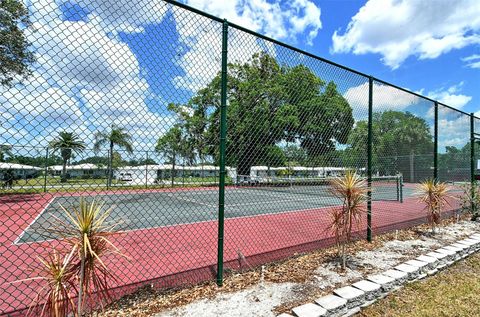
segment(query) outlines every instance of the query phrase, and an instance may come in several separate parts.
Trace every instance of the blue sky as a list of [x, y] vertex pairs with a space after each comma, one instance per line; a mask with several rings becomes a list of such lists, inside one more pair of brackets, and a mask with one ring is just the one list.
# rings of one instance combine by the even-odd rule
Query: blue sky
[[[220, 71], [221, 24], [166, 4], [160, 0], [24, 0], [30, 12], [35, 31], [27, 34], [37, 58], [32, 77], [10, 89], [1, 87], [0, 112], [4, 123], [0, 129], [0, 143], [37, 145], [44, 146], [58, 131], [69, 129], [77, 131], [91, 142], [95, 131], [107, 129], [111, 124], [121, 125], [130, 131], [137, 149], [152, 149], [157, 139], [177, 120], [167, 109], [168, 102], [184, 103]], [[186, 4], [305, 50], [314, 54], [441, 101], [468, 112], [480, 112], [480, 1], [476, 0], [361, 0], [320, 1], [316, 0], [183, 0]], [[367, 86], [366, 80], [335, 69], [313, 59], [306, 58], [237, 31], [229, 29], [229, 60], [244, 62], [254, 53], [266, 50], [280, 61], [291, 64], [305, 63], [322, 79], [336, 81], [339, 90], [354, 108], [354, 116], [358, 121], [366, 117]], [[381, 85], [374, 85], [374, 96], [376, 111], [391, 109], [414, 112], [432, 122], [431, 106], [417, 98]], [[442, 132], [441, 145], [463, 146], [466, 142], [467, 121], [442, 112], [441, 121]]]

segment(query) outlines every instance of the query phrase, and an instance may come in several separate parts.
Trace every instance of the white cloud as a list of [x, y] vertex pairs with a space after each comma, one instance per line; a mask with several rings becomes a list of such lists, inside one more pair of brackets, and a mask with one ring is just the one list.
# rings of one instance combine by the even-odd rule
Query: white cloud
[[107, 33], [120, 31], [127, 32], [142, 32], [145, 24], [157, 24], [161, 22], [166, 12], [169, 5], [165, 2], [160, 0], [136, 0], [134, 1], [128, 0], [60, 0], [59, 3], [75, 3], [95, 14], [89, 17], [91, 19], [98, 17], [101, 22], [103, 27]]
[[101, 26], [95, 23], [58, 21], [53, 25], [43, 24], [39, 21], [34, 24], [36, 31], [31, 33], [28, 39], [32, 42], [38, 57], [38, 61], [42, 68], [45, 76], [59, 83], [62, 87], [83, 86], [108, 88], [124, 80], [133, 79], [139, 76], [139, 66], [136, 58], [127, 45], [107, 36]]
[[427, 96], [430, 98], [438, 101], [449, 106], [459, 109], [466, 105], [472, 98], [472, 97], [460, 93], [461, 89], [465, 82], [460, 82], [459, 84], [449, 87], [445, 89], [444, 88], [433, 91], [428, 93]]
[[[51, 130], [76, 127], [83, 119], [83, 115], [75, 98], [60, 88], [51, 86], [38, 72], [34, 72], [30, 78], [22, 85], [18, 85], [8, 89], [4, 87], [0, 88], [0, 109], [1, 117], [7, 119], [1, 124], [5, 130], [2, 136], [8, 143], [24, 143], [31, 142], [31, 145], [45, 144], [45, 139]], [[32, 141], [33, 136], [37, 138]]]
[[470, 68], [475, 68], [480, 69], [480, 54], [474, 54], [472, 55], [461, 59], [462, 61], [467, 62], [466, 66]]
[[446, 146], [454, 146], [460, 148], [464, 146], [469, 141], [470, 133], [470, 117], [462, 114], [458, 112], [454, 112], [451, 110], [443, 109], [444, 111], [439, 111], [439, 119], [438, 123], [439, 129], [439, 151], [443, 152]]
[[429, 1], [407, 0], [369, 0], [350, 21], [346, 30], [342, 35], [339, 29], [332, 36], [333, 43], [332, 52], [337, 53], [344, 53], [351, 52], [355, 54], [377, 53], [382, 55], [382, 61], [388, 66], [395, 69], [407, 58], [412, 55], [417, 56], [421, 59], [430, 59], [435, 58], [454, 49], [459, 49], [469, 45], [480, 43], [480, 0], [445, 0]]
[[[270, 3], [264, 0], [232, 1], [218, 1], [190, 0], [185, 2], [194, 7], [256, 31], [261, 32], [278, 39], [293, 38], [302, 33], [308, 32], [307, 41], [311, 42], [321, 27], [320, 10], [314, 3], [308, 0], [297, 0], [283, 5], [278, 1]], [[185, 75], [174, 77], [174, 83], [177, 88], [182, 88], [194, 92], [208, 84], [221, 69], [222, 27], [220, 23], [184, 10], [173, 10], [180, 41], [189, 49], [176, 62], [185, 71]], [[241, 31], [231, 28], [229, 29], [228, 62], [246, 62], [253, 54], [265, 51], [274, 56], [275, 49], [273, 44]]]
[[321, 10], [313, 1], [307, 0], [296, 0], [283, 2], [276, 0], [270, 2], [266, 0], [233, 0], [229, 1], [219, 0], [185, 0], [187, 4], [204, 11], [255, 31], [260, 32], [277, 39], [294, 39], [300, 34], [307, 33], [307, 43], [312, 45], [312, 41], [317, 35], [322, 26], [321, 19]]
[[[175, 61], [184, 71], [185, 75], [172, 79], [177, 88], [181, 87], [194, 91], [209, 82], [220, 69], [221, 35], [221, 24], [158, 0], [147, 1], [107, 0], [75, 0], [68, 3], [76, 3], [89, 12], [86, 21], [64, 21], [58, 6], [67, 0], [36, 0], [28, 3], [35, 31], [27, 34], [37, 55], [37, 62], [34, 67], [34, 74], [28, 81], [8, 89], [2, 88], [0, 99], [0, 112], [2, 119], [1, 136], [13, 143], [26, 144], [34, 141], [44, 145], [59, 131], [66, 129], [75, 131], [91, 144], [94, 132], [108, 128], [112, 124], [125, 127], [131, 135], [138, 150], [145, 149], [151, 150], [156, 139], [172, 125], [175, 119], [170, 114], [158, 113], [164, 105], [154, 110], [146, 104], [145, 99], [156, 100], [143, 76], [139, 62], [129, 46], [120, 40], [118, 32], [143, 32], [144, 25], [161, 22], [166, 15], [167, 9], [171, 7], [180, 42], [188, 48], [177, 56], [164, 56], [158, 51], [159, 57]], [[197, 5], [216, 8], [209, 13], [221, 15], [235, 22], [280, 39], [295, 39], [299, 34], [306, 33], [308, 43], [312, 41], [321, 27], [320, 10], [311, 0], [296, 0], [282, 4], [278, 1], [253, 0], [244, 2], [197, 1]], [[273, 45], [248, 34], [230, 29], [229, 38], [229, 62], [246, 61], [255, 53], [266, 51], [275, 56]]]
[[106, 129], [112, 124], [126, 128], [138, 150], [152, 150], [156, 140], [171, 124], [171, 117], [151, 110], [144, 101], [148, 98], [154, 98], [147, 82], [143, 79], [137, 58], [126, 44], [121, 42], [115, 35], [106, 32], [112, 28], [104, 28], [107, 22], [102, 20], [99, 13], [91, 12], [89, 22], [62, 21], [58, 9], [53, 1], [43, 0], [28, 6], [32, 13], [35, 32], [28, 33], [28, 38], [33, 44], [37, 57], [33, 75], [26, 81], [11, 88], [0, 87], [0, 112], [2, 119], [2, 139], [13, 144], [33, 144], [45, 146], [60, 130], [74, 131], [91, 145], [95, 131]]
[[[374, 83], [373, 86], [373, 112], [380, 112], [388, 110], [396, 110], [401, 111], [414, 104], [419, 103], [419, 98], [415, 95], [403, 91], [390, 86]], [[356, 120], [364, 119], [368, 113], [369, 87], [369, 82], [348, 89], [344, 94], [345, 97], [353, 109], [353, 113]]]

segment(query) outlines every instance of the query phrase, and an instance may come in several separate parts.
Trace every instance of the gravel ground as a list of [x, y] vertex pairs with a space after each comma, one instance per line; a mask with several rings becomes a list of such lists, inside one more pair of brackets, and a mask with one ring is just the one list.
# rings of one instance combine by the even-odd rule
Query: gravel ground
[[197, 300], [187, 305], [166, 310], [153, 316], [157, 317], [176, 316], [231, 316], [276, 316], [279, 312], [286, 311], [302, 302], [309, 302], [320, 294], [325, 293], [338, 286], [359, 280], [363, 277], [392, 267], [401, 262], [469, 234], [480, 228], [480, 224], [467, 221], [460, 222], [440, 228], [434, 236], [429, 233], [428, 228], [422, 227], [422, 232], [414, 239], [388, 241], [379, 247], [371, 250], [359, 251], [348, 260], [349, 266], [345, 272], [340, 271], [338, 262], [334, 260], [319, 264], [313, 273], [312, 278], [302, 283], [278, 283], [262, 282], [241, 291], [230, 293], [222, 293], [208, 299]]

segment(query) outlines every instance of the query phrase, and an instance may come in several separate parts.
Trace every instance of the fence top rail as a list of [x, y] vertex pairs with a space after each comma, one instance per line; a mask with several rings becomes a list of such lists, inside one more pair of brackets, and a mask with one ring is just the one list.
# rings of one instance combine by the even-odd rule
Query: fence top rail
[[[228, 25], [239, 30], [250, 34], [262, 39], [310, 57], [321, 61], [331, 65], [356, 74], [363, 77], [372, 79], [378, 82], [392, 87], [426, 100], [459, 112], [465, 115], [472, 116], [471, 114], [443, 103], [407, 89], [383, 80], [346, 66], [339, 64], [306, 51], [300, 49], [249, 29], [234, 23], [228, 21]], [[210, 14], [185, 4], [172, 0], [162, 0], [174, 6], [180, 7], [218, 22], [224, 22], [226, 20]], [[473, 115], [474, 119], [480, 119], [477, 117]]]
[[356, 74], [363, 77], [368, 78], [372, 76], [361, 72], [343, 65], [334, 62], [300, 49], [262, 34], [248, 29], [244, 27], [234, 23], [228, 21], [228, 25], [239, 30], [250, 34], [272, 43], [294, 51], [326, 63], [331, 65], [342, 69]]
[[162, 0], [165, 2], [172, 5], [185, 9], [192, 12], [203, 16], [211, 19], [218, 22], [222, 22], [225, 20], [218, 17], [200, 10], [193, 7], [177, 1], [173, 0]]
[[[461, 110], [445, 104], [440, 102], [437, 103], [442, 106], [458, 112], [468, 116], [472, 116], [472, 114], [466, 112]], [[478, 119], [474, 114], [473, 117]]]

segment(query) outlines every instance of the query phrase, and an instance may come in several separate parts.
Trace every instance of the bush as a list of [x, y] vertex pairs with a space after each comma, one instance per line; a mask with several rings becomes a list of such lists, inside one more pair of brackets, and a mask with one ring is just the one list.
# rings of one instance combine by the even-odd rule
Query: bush
[[[26, 280], [38, 280], [43, 281], [27, 315], [32, 316], [50, 317], [85, 316], [85, 309], [90, 306], [86, 302], [93, 300], [92, 296], [94, 292], [101, 306], [111, 298], [109, 281], [116, 281], [116, 277], [111, 271], [105, 259], [113, 255], [127, 257], [112, 243], [111, 238], [120, 222], [108, 222], [112, 207], [105, 210], [104, 205], [95, 201], [87, 202], [84, 198], [80, 198], [79, 207], [68, 210], [60, 205], [65, 217], [58, 217], [50, 223], [49, 232], [61, 239], [70, 247], [64, 250], [51, 249], [46, 256], [39, 255], [40, 266], [33, 271], [37, 276]], [[41, 306], [40, 311], [34, 309], [37, 305]]]

